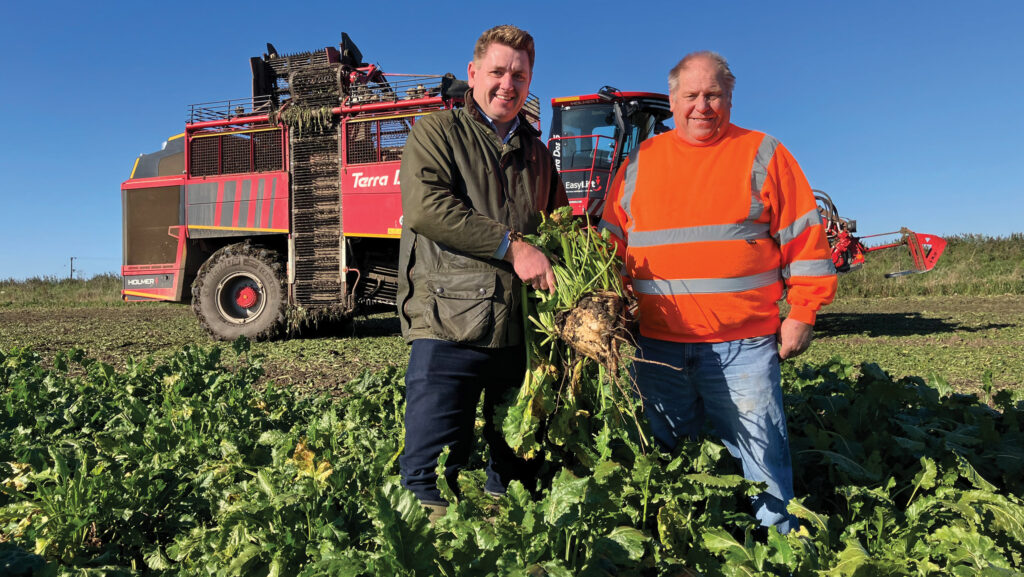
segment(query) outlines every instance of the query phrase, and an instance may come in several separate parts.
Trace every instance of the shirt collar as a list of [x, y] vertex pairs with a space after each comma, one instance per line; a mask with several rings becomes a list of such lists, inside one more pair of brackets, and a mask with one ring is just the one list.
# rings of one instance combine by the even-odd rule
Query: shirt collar
[[[520, 119], [517, 114], [502, 142], [503, 145], [508, 143], [511, 139], [520, 125]], [[497, 128], [492, 119], [486, 115], [476, 102], [474, 101], [474, 105], [482, 117], [495, 132], [497, 135]]]

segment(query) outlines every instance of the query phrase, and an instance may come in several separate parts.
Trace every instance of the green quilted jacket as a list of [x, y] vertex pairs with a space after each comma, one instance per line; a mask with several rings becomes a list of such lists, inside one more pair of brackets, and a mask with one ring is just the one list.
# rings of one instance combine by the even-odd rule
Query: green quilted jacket
[[510, 263], [492, 258], [508, 230], [533, 234], [540, 221], [540, 211], [548, 212], [568, 203], [552, 158], [535, 129], [522, 117], [515, 135], [504, 145], [473, 103], [471, 91], [466, 94], [467, 107], [434, 113], [420, 119], [411, 131], [403, 153], [400, 177], [402, 194], [403, 226], [400, 245], [398, 308], [404, 338], [409, 342], [423, 337], [491, 348], [509, 346], [523, 342], [519, 282]]

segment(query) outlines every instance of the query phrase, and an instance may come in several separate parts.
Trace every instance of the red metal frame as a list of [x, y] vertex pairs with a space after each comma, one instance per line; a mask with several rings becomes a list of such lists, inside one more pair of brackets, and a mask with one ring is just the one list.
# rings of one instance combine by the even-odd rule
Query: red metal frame
[[271, 127], [269, 115], [257, 115], [251, 116], [199, 122], [186, 125], [186, 132], [193, 132], [205, 129], [239, 125], [266, 124]]
[[[576, 168], [560, 169], [560, 174], [586, 173], [586, 175], [581, 197], [573, 196], [568, 199], [574, 215], [579, 216], [590, 214], [594, 216], [600, 216], [594, 214], [598, 207], [603, 206], [604, 200], [610, 181], [615, 169], [615, 161], [619, 156], [619, 146], [615, 139], [604, 135], [592, 134], [590, 135], [580, 135], [553, 137], [548, 140], [548, 145], [556, 141], [583, 139], [593, 139], [595, 145], [591, 148], [596, 152], [592, 157], [590, 166], [586, 168]], [[614, 145], [610, 165], [607, 169], [596, 167], [598, 144], [602, 138], [612, 140]], [[571, 184], [566, 182], [567, 194]], [[597, 175], [604, 175], [603, 182]]]
[[860, 239], [874, 238], [899, 234], [901, 240], [868, 247], [864, 246], [864, 252], [873, 252], [897, 247], [906, 246], [911, 256], [914, 268], [910, 270], [891, 273], [887, 276], [898, 276], [907, 274], [928, 272], [933, 269], [939, 258], [944, 251], [947, 243], [944, 239], [935, 235], [916, 233], [906, 228], [903, 228], [899, 231], [862, 236]]
[[[234, 132], [242, 132], [260, 128], [279, 129], [279, 135], [281, 140], [282, 162], [281, 171], [289, 172], [289, 144], [286, 127], [282, 124], [270, 124], [268, 115], [260, 115], [212, 121], [205, 121], [186, 125], [184, 136], [185, 140], [184, 161], [184, 174], [191, 176], [192, 172], [190, 164], [191, 158], [191, 142], [196, 132], [203, 132], [208, 129], [238, 126], [239, 130], [231, 130], [217, 131], [216, 134], [230, 134]], [[218, 173], [222, 173], [222, 166], [223, 158], [222, 143], [218, 141]], [[254, 166], [254, 149], [250, 145], [250, 166]], [[260, 124], [266, 125], [264, 127], [254, 126]], [[241, 126], [248, 126], [246, 129]]]
[[427, 97], [415, 99], [403, 100], [397, 102], [378, 102], [362, 104], [341, 106], [332, 109], [332, 113], [336, 115], [348, 115], [362, 112], [391, 111], [420, 108], [428, 108], [446, 105], [444, 98], [437, 96], [435, 97]]
[[[562, 105], [576, 103], [586, 103], [598, 101], [604, 101], [597, 93], [590, 94], [552, 98], [551, 105]], [[620, 92], [611, 93], [617, 98], [622, 99], [649, 98], [667, 101], [668, 97], [666, 94], [646, 92]]]
[[185, 181], [184, 175], [179, 176], [163, 176], [133, 179], [128, 180], [122, 183], [121, 189], [125, 190], [184, 185]]

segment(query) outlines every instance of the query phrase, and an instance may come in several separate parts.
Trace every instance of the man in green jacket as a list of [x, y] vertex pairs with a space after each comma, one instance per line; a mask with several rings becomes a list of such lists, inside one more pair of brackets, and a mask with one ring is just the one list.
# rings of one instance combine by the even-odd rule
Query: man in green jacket
[[534, 61], [533, 37], [513, 25], [490, 28], [478, 39], [469, 68], [465, 108], [431, 114], [417, 121], [408, 138], [401, 167], [403, 226], [401, 241], [398, 305], [403, 335], [412, 346], [406, 377], [405, 449], [400, 461], [403, 484], [439, 517], [448, 505], [438, 490], [435, 470], [443, 448], [450, 447], [444, 476], [457, 492], [456, 477], [472, 453], [476, 408], [483, 393], [485, 418], [484, 435], [490, 449], [485, 490], [492, 495], [502, 495], [511, 479], [530, 480], [534, 471], [512, 453], [493, 418], [494, 409], [507, 391], [520, 386], [526, 369], [520, 302], [521, 281], [541, 290], [554, 290], [555, 278], [545, 254], [523, 241], [521, 235], [535, 233], [541, 214], [567, 204], [564, 188], [551, 157], [536, 131], [520, 113], [528, 95]]

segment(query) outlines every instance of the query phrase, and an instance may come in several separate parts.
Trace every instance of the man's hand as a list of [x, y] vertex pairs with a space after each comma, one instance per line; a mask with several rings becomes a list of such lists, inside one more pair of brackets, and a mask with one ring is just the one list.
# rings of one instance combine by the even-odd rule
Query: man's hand
[[809, 346], [812, 340], [813, 326], [797, 320], [786, 318], [782, 323], [777, 333], [777, 337], [779, 348], [779, 355], [782, 360], [795, 357], [803, 353]]
[[525, 283], [538, 290], [546, 290], [550, 293], [554, 293], [556, 285], [555, 275], [548, 259], [539, 249], [522, 240], [512, 240], [505, 255], [505, 260], [513, 264], [514, 270], [518, 277]]

